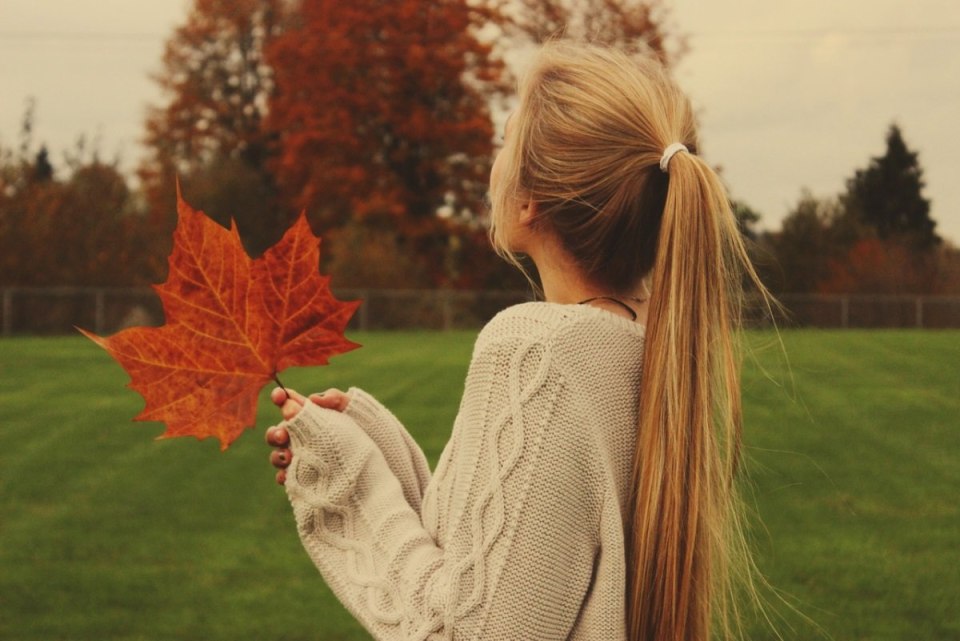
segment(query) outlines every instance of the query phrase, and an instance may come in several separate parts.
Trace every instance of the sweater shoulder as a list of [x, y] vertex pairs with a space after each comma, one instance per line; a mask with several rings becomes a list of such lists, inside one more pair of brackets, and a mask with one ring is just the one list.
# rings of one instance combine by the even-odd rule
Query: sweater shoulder
[[501, 311], [485, 325], [478, 336], [477, 343], [478, 348], [485, 344], [514, 339], [531, 340], [536, 341], [545, 339], [556, 331], [557, 326], [562, 322], [565, 316], [558, 305], [536, 302], [528, 302], [509, 307]]
[[481, 331], [476, 344], [476, 351], [501, 343], [541, 343], [547, 345], [568, 344], [585, 347], [599, 340], [603, 342], [635, 341], [642, 345], [644, 331], [643, 326], [600, 309], [584, 305], [570, 305], [542, 302], [528, 302], [508, 307], [497, 314]]

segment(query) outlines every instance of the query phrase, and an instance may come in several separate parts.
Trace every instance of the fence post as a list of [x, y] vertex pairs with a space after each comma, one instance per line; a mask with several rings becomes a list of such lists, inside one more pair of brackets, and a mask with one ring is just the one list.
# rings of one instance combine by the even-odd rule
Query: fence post
[[3, 324], [2, 331], [4, 336], [9, 336], [12, 334], [13, 320], [13, 301], [12, 303], [13, 292], [11, 288], [5, 288], [4, 287], [2, 301]]
[[915, 300], [915, 309], [916, 327], [923, 329], [923, 299], [921, 296], [917, 296]]
[[95, 333], [99, 335], [104, 334], [105, 317], [104, 292], [101, 288], [94, 291], [95, 310], [94, 321]]
[[360, 313], [360, 331], [367, 331], [369, 326], [369, 290], [361, 290], [359, 297], [362, 301], [359, 309]]
[[841, 327], [845, 329], [849, 326], [849, 296], [841, 296]]
[[452, 296], [450, 290], [444, 289], [439, 292], [441, 299], [442, 308], [443, 328], [446, 331], [452, 330], [453, 324]]

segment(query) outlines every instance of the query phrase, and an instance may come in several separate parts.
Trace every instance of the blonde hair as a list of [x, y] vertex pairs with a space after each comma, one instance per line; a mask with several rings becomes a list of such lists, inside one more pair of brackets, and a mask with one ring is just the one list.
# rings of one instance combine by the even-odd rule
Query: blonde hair
[[[767, 297], [749, 261], [724, 188], [714, 171], [699, 157], [694, 114], [688, 100], [658, 61], [595, 46], [553, 41], [542, 47], [521, 85], [498, 180], [492, 187], [492, 242], [499, 252], [516, 263], [505, 232], [520, 200], [531, 199], [537, 204], [534, 225], [553, 233], [590, 281], [613, 295], [635, 290], [644, 278], [651, 278], [631, 501], [632, 520], [628, 525], [627, 626], [631, 641], [705, 640], [711, 637], [734, 638], [740, 634], [739, 589], [755, 596], [752, 580], [754, 570], [744, 535], [737, 485], [741, 440], [741, 406], [735, 330], [740, 326], [744, 275]], [[665, 148], [679, 141], [689, 152], [673, 155], [666, 174], [658, 166]]]

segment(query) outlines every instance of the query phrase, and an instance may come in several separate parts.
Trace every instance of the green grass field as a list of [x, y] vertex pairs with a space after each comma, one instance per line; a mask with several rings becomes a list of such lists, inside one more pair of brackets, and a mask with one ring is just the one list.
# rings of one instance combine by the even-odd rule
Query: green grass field
[[[274, 484], [261, 431], [275, 418], [264, 391], [258, 428], [244, 435], [224, 454], [212, 439], [154, 440], [162, 426], [129, 422], [143, 402], [125, 387], [126, 375], [107, 355], [84, 338], [0, 339], [0, 640], [117, 640], [368, 639], [330, 593], [300, 547], [283, 490]], [[788, 370], [772, 333], [750, 334], [753, 356], [744, 369], [744, 388], [753, 501], [764, 526], [754, 531], [759, 565], [785, 599], [822, 628], [822, 632], [781, 606], [781, 631], [787, 639], [888, 640], [960, 640], [960, 332], [868, 331], [793, 331], [782, 334], [791, 365]], [[304, 391], [354, 384], [368, 389], [393, 408], [435, 462], [450, 431], [472, 345], [473, 333], [353, 334], [366, 347], [335, 359], [330, 367], [286, 372], [284, 383]], [[752, 639], [775, 638], [759, 622]]]

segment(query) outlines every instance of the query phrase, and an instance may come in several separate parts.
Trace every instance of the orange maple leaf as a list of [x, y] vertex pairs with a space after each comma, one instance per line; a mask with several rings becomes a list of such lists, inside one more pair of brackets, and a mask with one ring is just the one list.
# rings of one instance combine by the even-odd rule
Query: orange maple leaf
[[303, 213], [278, 243], [254, 260], [244, 252], [234, 223], [229, 231], [183, 201], [178, 192], [178, 219], [166, 282], [155, 287], [163, 305], [167, 324], [160, 327], [134, 327], [105, 339], [81, 329], [82, 333], [107, 350], [131, 376], [130, 386], [144, 397], [147, 406], [133, 420], [166, 422], [167, 430], [160, 438], [191, 435], [201, 439], [216, 435], [224, 449], [255, 422], [258, 395], [263, 386], [286, 367], [327, 364], [328, 357], [360, 347], [342, 335], [360, 301], [342, 302], [335, 299], [329, 289], [329, 278], [319, 274], [320, 238], [313, 234]]

